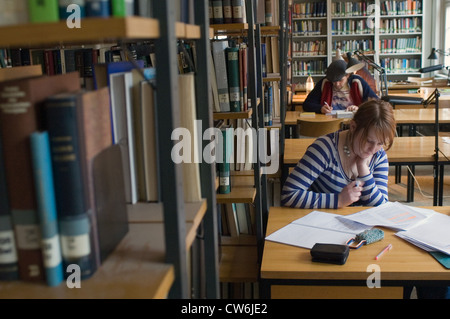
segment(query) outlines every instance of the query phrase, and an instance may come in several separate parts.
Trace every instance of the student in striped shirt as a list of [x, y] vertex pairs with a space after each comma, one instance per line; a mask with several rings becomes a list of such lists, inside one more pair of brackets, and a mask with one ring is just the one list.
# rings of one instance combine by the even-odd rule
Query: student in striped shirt
[[385, 151], [391, 147], [394, 140], [396, 125], [391, 104], [380, 100], [371, 100], [360, 105], [349, 125], [349, 130], [341, 130], [318, 138], [308, 148], [305, 154], [288, 177], [282, 189], [281, 200], [282, 205], [299, 208], [340, 208], [352, 205], [371, 206], [376, 206], [388, 201], [388, 159]]

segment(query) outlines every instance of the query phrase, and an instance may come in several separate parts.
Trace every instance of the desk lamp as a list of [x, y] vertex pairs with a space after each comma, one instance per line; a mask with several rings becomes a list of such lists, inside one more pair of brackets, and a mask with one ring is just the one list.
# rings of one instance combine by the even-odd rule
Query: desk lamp
[[[438, 64], [436, 65], [419, 69], [419, 72], [424, 73], [438, 71], [444, 69], [445, 69], [449, 70], [447, 78], [447, 85], [450, 85], [450, 67], [446, 67], [442, 64]], [[428, 57], [429, 60], [435, 60], [439, 59], [437, 54], [440, 54], [446, 56], [450, 56], [450, 52], [448, 52], [444, 50], [433, 48], [431, 53]]]

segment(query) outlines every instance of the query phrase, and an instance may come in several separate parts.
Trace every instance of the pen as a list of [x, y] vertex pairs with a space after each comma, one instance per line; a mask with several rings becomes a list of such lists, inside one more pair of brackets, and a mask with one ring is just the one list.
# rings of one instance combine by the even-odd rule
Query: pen
[[384, 253], [392, 249], [393, 245], [392, 247], [392, 244], [390, 244], [384, 248], [375, 258], [375, 260], [377, 260], [381, 258]]

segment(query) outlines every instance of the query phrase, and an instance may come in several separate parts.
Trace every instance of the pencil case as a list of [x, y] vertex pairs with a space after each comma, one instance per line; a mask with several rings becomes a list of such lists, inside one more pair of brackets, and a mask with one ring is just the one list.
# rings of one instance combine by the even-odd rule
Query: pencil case
[[353, 249], [357, 249], [364, 245], [370, 244], [381, 240], [384, 238], [384, 234], [383, 230], [375, 228], [372, 228], [356, 235], [355, 238], [352, 238], [348, 240], [346, 244], [351, 248]]
[[313, 262], [318, 262], [336, 264], [342, 265], [345, 264], [349, 254], [349, 246], [345, 245], [333, 244], [320, 243], [316, 243], [310, 251], [311, 256]]

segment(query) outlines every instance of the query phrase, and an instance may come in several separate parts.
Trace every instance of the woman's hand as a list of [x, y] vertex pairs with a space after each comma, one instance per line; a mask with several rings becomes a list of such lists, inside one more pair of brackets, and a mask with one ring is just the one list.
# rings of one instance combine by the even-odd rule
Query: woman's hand
[[341, 193], [338, 196], [338, 208], [342, 208], [350, 205], [355, 202], [359, 200], [361, 193], [363, 184], [364, 183], [359, 181], [359, 185], [357, 187], [356, 185], [357, 181], [352, 181], [352, 182], [342, 189]]

